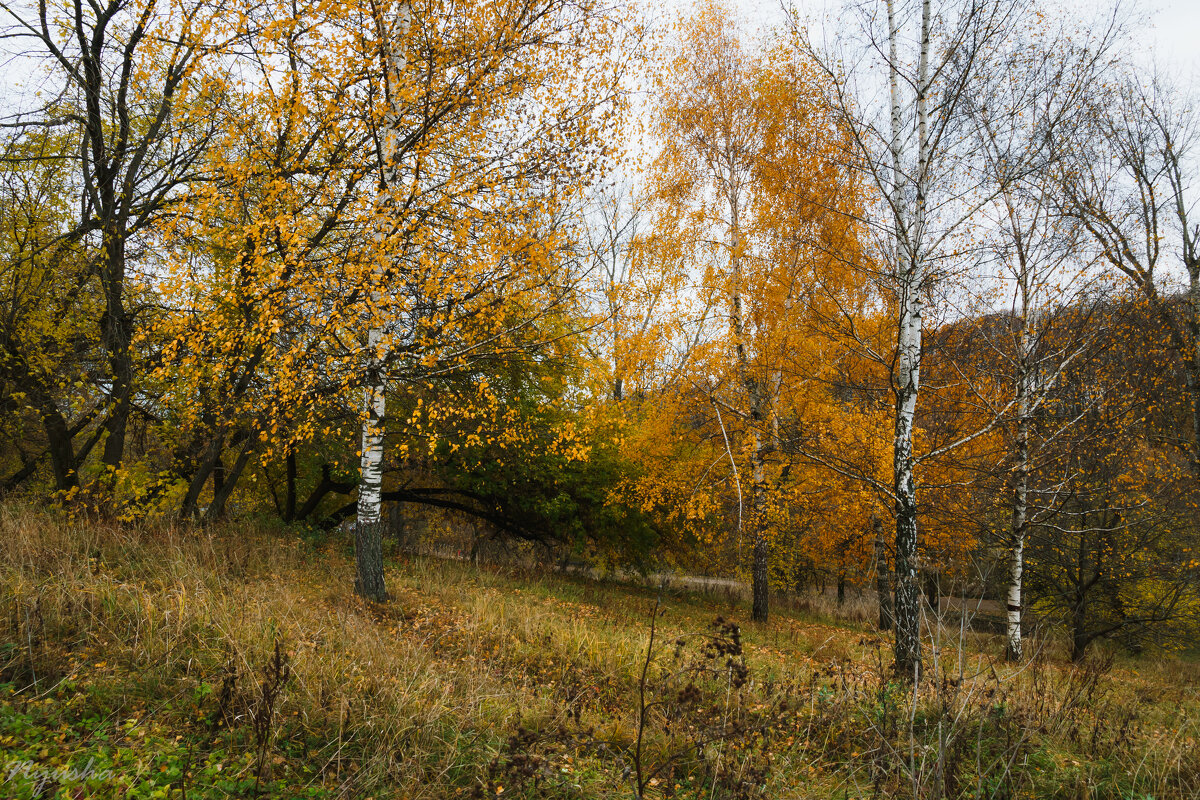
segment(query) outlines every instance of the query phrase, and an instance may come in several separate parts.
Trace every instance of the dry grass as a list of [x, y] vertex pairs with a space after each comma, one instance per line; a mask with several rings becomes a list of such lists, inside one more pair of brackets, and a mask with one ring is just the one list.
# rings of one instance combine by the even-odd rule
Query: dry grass
[[[28, 757], [50, 766], [87, 752], [108, 760], [119, 777], [89, 784], [93, 796], [231, 796], [447, 797], [504, 789], [505, 796], [629, 797], [639, 715], [638, 685], [646, 654], [651, 590], [545, 575], [489, 570], [429, 559], [402, 560], [387, 571], [393, 599], [384, 606], [363, 605], [349, 591], [352, 566], [341, 543], [313, 543], [288, 532], [243, 525], [211, 530], [169, 525], [128, 528], [64, 520], [33, 510], [0, 506], [0, 683], [12, 715], [0, 733], [6, 763]], [[766, 626], [751, 625], [737, 600], [668, 593], [647, 689], [667, 700], [683, 670], [670, 645], [720, 615], [741, 624], [749, 679], [744, 688], [703, 696], [724, 708], [725, 737], [691, 748], [702, 708], [646, 716], [646, 749], [676, 776], [652, 792], [693, 796], [848, 797], [1035, 797], [1192, 798], [1200, 795], [1195, 664], [1064, 667], [1043, 656], [1015, 671], [995, 663], [1000, 645], [989, 637], [944, 635], [935, 666], [914, 697], [886, 678], [886, 644], [866, 627], [785, 608]], [[290, 670], [263, 742], [255, 738], [276, 641]]]

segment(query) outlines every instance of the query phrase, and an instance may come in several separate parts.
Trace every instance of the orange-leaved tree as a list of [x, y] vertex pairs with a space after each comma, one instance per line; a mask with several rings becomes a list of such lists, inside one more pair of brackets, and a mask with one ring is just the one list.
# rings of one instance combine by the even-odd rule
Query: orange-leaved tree
[[844, 265], [857, 262], [860, 234], [853, 217], [860, 199], [850, 172], [835, 158], [845, 147], [845, 132], [831, 113], [820, 75], [791, 46], [756, 50], [743, 42], [729, 9], [709, 1], [682, 22], [659, 79], [655, 110], [661, 147], [651, 175], [656, 197], [654, 229], [662, 253], [683, 263], [690, 276], [688, 290], [698, 306], [708, 311], [707, 325], [698, 331], [684, 380], [689, 390], [708, 398], [711, 435], [725, 446], [739, 496], [745, 480], [744, 514], [738, 514], [753, 547], [753, 618], [767, 619], [771, 529], [784, 527], [796, 504], [788, 495], [805, 481], [792, 462], [807, 434], [805, 419], [834, 411], [828, 377], [836, 362], [835, 350], [814, 324], [831, 304], [862, 304], [862, 289]]
[[[611, 136], [623, 106], [621, 79], [625, 61], [637, 56], [614, 46], [619, 37], [637, 40], [637, 26], [624, 26], [620, 8], [546, 0], [513, 3], [262, 5], [252, 14], [254, 47], [232, 58], [242, 80], [213, 87], [224, 100], [213, 147], [202, 162], [212, 179], [198, 185], [189, 206], [153, 227], [163, 262], [155, 277], [165, 308], [161, 322], [144, 336], [161, 350], [154, 381], [179, 430], [171, 471], [183, 482], [182, 509], [191, 514], [210, 498], [207, 514], [217, 516], [252, 460], [291, 460], [306, 442], [341, 438], [352, 395], [366, 391], [361, 540], [360, 592], [374, 598], [383, 597], [376, 526], [383, 482], [384, 393], [405, 393], [443, 378], [485, 371], [501, 356], [533, 353], [587, 325], [569, 210], [590, 182], [608, 168]], [[481, 389], [480, 400], [500, 402]]]

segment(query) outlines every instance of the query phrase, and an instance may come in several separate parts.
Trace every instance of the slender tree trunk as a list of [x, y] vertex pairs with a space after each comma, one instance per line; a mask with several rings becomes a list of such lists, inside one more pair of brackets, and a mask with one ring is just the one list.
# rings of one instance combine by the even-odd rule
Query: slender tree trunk
[[[384, 331], [376, 321], [368, 331], [360, 480], [355, 534], [356, 568], [355, 591], [363, 597], [376, 602], [386, 599], [382, 557], [382, 528], [381, 519], [384, 425], [386, 414], [383, 354], [380, 350]], [[396, 10], [394, 19], [390, 23], [378, 13], [375, 21], [379, 30], [384, 81], [389, 107], [382, 125], [382, 186], [376, 200], [378, 257], [377, 272], [381, 282], [388, 272], [387, 263], [392, 258], [390, 236], [396, 227], [393, 215], [400, 213], [392, 194], [399, 190], [398, 158], [399, 143], [404, 132], [400, 95], [407, 65], [406, 41], [411, 25], [411, 6], [403, 2]], [[380, 294], [377, 288], [371, 295], [376, 301]]]
[[[918, 511], [913, 447], [915, 415], [919, 387], [923, 324], [924, 265], [922, 255], [929, 159], [928, 122], [929, 59], [931, 11], [930, 0], [923, 1], [919, 60], [916, 85], [917, 159], [915, 176], [909, 173], [903, 157], [905, 137], [899, 80], [900, 62], [898, 54], [899, 27], [892, 0], [887, 3], [889, 34], [889, 83], [891, 106], [892, 207], [897, 266], [899, 313], [893, 468], [896, 523], [895, 670], [900, 677], [917, 679], [921, 670], [920, 607], [918, 576]], [[907, 188], [915, 189], [911, 211]]]
[[844, 605], [846, 592], [846, 577], [844, 572], [840, 571], [838, 575], [837, 586], [837, 605], [840, 609]]
[[892, 585], [890, 561], [887, 552], [882, 519], [873, 515], [871, 521], [875, 538], [876, 582], [879, 610], [879, 628], [883, 631], [892, 630], [894, 622], [892, 599]]
[[765, 538], [761, 536], [754, 540], [753, 557], [752, 592], [753, 594], [752, 619], [758, 622], [766, 622], [768, 618], [769, 594], [769, 545]]
[[756, 430], [753, 434], [751, 512], [753, 539], [753, 557], [752, 580], [753, 596], [752, 619], [757, 622], [764, 622], [768, 621], [769, 605], [769, 545], [766, 534], [765, 503], [766, 484], [761, 439]]
[[1030, 299], [1024, 269], [1022, 275], [1024, 309], [1019, 320], [1021, 327], [1018, 337], [1017, 420], [1012, 497], [1010, 572], [1006, 608], [1006, 629], [1007, 634], [1006, 659], [1017, 662], [1022, 656], [1022, 578], [1024, 569], [1023, 554], [1028, 525], [1028, 493], [1030, 470], [1029, 445], [1033, 399], [1032, 395], [1035, 366], [1032, 362], [1032, 337], [1029, 328], [1033, 321], [1029, 308]]
[[[380, 602], [387, 598], [382, 563], [382, 525], [381, 518], [384, 402], [384, 387], [377, 379], [378, 367], [369, 368], [368, 385], [365, 390], [366, 420], [364, 424], [362, 438], [361, 479], [358, 491], [357, 519], [355, 529], [356, 593], [369, 600]], [[368, 346], [378, 346], [378, 336], [372, 335]], [[372, 329], [371, 334], [376, 334], [378, 330]]]
[[[751, 539], [754, 544], [754, 566], [751, 571], [752, 584], [754, 584], [754, 605], [750, 617], [757, 622], [767, 622], [769, 600], [769, 564], [770, 550], [767, 540], [767, 474], [762, 437], [759, 427], [762, 422], [762, 394], [754, 377], [750, 372], [749, 358], [745, 349], [745, 332], [742, 319], [742, 296], [738, 293], [733, 296], [733, 324], [736, 331], [739, 369], [746, 392], [750, 399], [750, 522]], [[735, 272], [740, 277], [740, 269]]]
[[910, 261], [902, 276], [905, 295], [902, 300], [899, 336], [898, 380], [893, 452], [896, 531], [895, 536], [895, 667], [898, 674], [910, 678], [919, 674], [921, 658], [920, 627], [920, 595], [918, 575], [918, 511], [913, 449], [915, 412], [918, 393], [922, 328], [918, 273], [915, 264]]
[[896, 505], [896, 576], [895, 599], [895, 670], [899, 676], [910, 679], [919, 676], [921, 660], [920, 623], [920, 599], [917, 558], [917, 529], [915, 493], [910, 470], [907, 475], [902, 475], [897, 488], [907, 493], [898, 498]]
[[938, 572], [927, 568], [924, 572], [924, 596], [926, 601], [930, 608], [932, 613], [936, 614], [940, 612], [940, 598], [941, 594], [940, 579]]
[[292, 522], [295, 517], [297, 498], [297, 461], [294, 445], [289, 445], [285, 461], [286, 476], [285, 499], [283, 514], [284, 522]]
[[624, 398], [624, 384], [620, 353], [622, 343], [619, 331], [620, 317], [619, 304], [610, 301], [610, 311], [612, 318], [614, 332], [612, 357], [613, 361], [613, 400], [619, 404]]
[[[1010, 580], [1007, 601], [1007, 632], [1006, 659], [1010, 661], [1019, 661], [1022, 657], [1022, 586], [1024, 535], [1013, 540], [1010, 565]], [[1014, 526], [1018, 522], [1014, 518]]]
[[220, 496], [223, 491], [227, 481], [226, 469], [222, 460], [219, 458], [212, 472], [212, 489], [214, 498]]
[[761, 427], [763, 422], [764, 400], [761, 387], [750, 364], [742, 304], [743, 283], [738, 198], [731, 192], [729, 199], [731, 219], [730, 259], [731, 273], [731, 326], [733, 330], [737, 371], [749, 403], [752, 478], [750, 515], [753, 546], [752, 589], [753, 599], [752, 620], [766, 623], [769, 613], [769, 547], [766, 537], [765, 507], [766, 503], [765, 449]]
[[106, 434], [101, 461], [103, 465], [111, 470], [118, 469], [123, 461], [128, 421], [132, 407], [133, 367], [131, 350], [132, 332], [132, 320], [124, 305], [125, 251], [124, 234], [119, 231], [108, 231], [105, 237], [104, 262], [100, 270], [106, 303], [102, 327], [103, 342], [107, 352], [110, 374], [110, 410], [103, 424]]
[[1070, 658], [1072, 662], [1078, 662], [1082, 660], [1091, 641], [1087, 631], [1087, 619], [1086, 596], [1080, 595], [1077, 599], [1072, 609], [1071, 620], [1071, 643]]

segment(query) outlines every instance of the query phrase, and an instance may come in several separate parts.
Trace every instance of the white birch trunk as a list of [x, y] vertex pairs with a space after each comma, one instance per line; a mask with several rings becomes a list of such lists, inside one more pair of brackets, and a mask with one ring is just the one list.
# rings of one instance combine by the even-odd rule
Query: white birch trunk
[[[1014, 536], [1011, 554], [1010, 577], [1007, 601], [1007, 635], [1006, 658], [1011, 661], [1019, 661], [1022, 657], [1022, 630], [1021, 625], [1022, 605], [1022, 589], [1024, 534], [1022, 533]], [[1024, 513], [1018, 511], [1018, 507], [1015, 503], [1013, 513], [1013, 528], [1023, 528], [1025, 524]]]
[[1030, 363], [1030, 339], [1027, 319], [1022, 319], [1019, 343], [1017, 418], [1015, 465], [1011, 529], [1010, 579], [1007, 597], [1007, 635], [1006, 658], [1015, 662], [1022, 657], [1022, 594], [1023, 552], [1028, 526], [1029, 443], [1032, 401], [1032, 367]]
[[[373, 320], [369, 330], [365, 360], [364, 417], [362, 432], [361, 473], [358, 492], [356, 536], [356, 593], [379, 602], [387, 596], [383, 577], [381, 516], [384, 443], [384, 425], [386, 416], [384, 332], [379, 320]], [[379, 31], [388, 111], [381, 125], [383, 183], [376, 199], [375, 235], [377, 250], [374, 278], [377, 284], [371, 291], [371, 312], [377, 315], [380, 296], [379, 284], [387, 274], [392, 244], [389, 240], [395, 228], [395, 205], [393, 195], [398, 187], [398, 147], [401, 135], [402, 114], [398, 94], [406, 67], [405, 41], [411, 26], [411, 6], [406, 2], [399, 5], [390, 26], [381, 15], [375, 18]]]
[[358, 495], [357, 520], [358, 525], [371, 525], [380, 522], [381, 511], [383, 444], [383, 427], [386, 411], [381, 358], [377, 355], [382, 337], [382, 329], [373, 326], [368, 333], [368, 353], [366, 359], [367, 384], [364, 389], [364, 420], [362, 431], [361, 476]]
[[1030, 433], [1037, 390], [1037, 365], [1034, 358], [1034, 345], [1038, 320], [1034, 305], [1036, 301], [1030, 268], [1018, 243], [1019, 270], [1017, 275], [1021, 306], [1018, 323], [1016, 393], [1017, 425], [1016, 429], [1012, 503], [1010, 571], [1006, 608], [1006, 624], [1007, 632], [1006, 659], [1017, 662], [1022, 656], [1022, 600], [1023, 552], [1029, 523], [1028, 500], [1030, 468]]
[[[920, 51], [916, 84], [917, 161], [915, 174], [909, 174], [903, 156], [904, 126], [899, 74], [898, 40], [900, 33], [893, 0], [887, 0], [889, 39], [889, 84], [891, 107], [891, 131], [893, 242], [895, 248], [899, 301], [896, 410], [894, 440], [894, 488], [896, 509], [895, 620], [895, 670], [901, 677], [919, 678], [921, 663], [917, 504], [913, 449], [914, 422], [919, 389], [923, 325], [923, 301], [921, 293], [925, 279], [922, 241], [929, 166], [928, 107], [931, 0], [922, 3]], [[909, 188], [913, 190], [913, 207], [909, 207]]]

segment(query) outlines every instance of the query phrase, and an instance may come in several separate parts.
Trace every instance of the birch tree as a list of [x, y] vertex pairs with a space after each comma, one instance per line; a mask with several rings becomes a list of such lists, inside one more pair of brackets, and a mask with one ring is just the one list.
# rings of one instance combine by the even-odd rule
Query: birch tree
[[[1031, 473], [1045, 466], [1047, 443], [1062, 436], [1073, 419], [1062, 420], [1048, 430], [1035, 430], [1035, 417], [1071, 362], [1085, 354], [1101, 326], [1086, 310], [1103, 294], [1091, 271], [1078, 224], [1061, 213], [1057, 176], [1074, 136], [1082, 129], [1092, 83], [1102, 80], [1117, 28], [1113, 17], [1093, 21], [1088, 38], [1079, 40], [1049, 21], [1015, 38], [997, 64], [1003, 75], [986, 98], [967, 97], [967, 108], [973, 118], [979, 171], [995, 198], [983, 210], [989, 225], [985, 236], [1006, 287], [1011, 287], [1011, 341], [992, 342], [1007, 367], [1003, 380], [1012, 382], [1013, 400], [1008, 427], [1010, 508], [1008, 589], [1006, 602], [1007, 658], [1018, 661], [1022, 654], [1022, 585], [1025, 543], [1031, 526], [1048, 518], [1060, 504], [1044, 481], [1031, 503]], [[1077, 313], [1057, 315], [1052, 326], [1047, 316], [1056, 308], [1075, 306]]]
[[[363, 423], [357, 536], [358, 591], [373, 600], [384, 597], [379, 519], [384, 463], [385, 394], [389, 386], [422, 385], [442, 375], [463, 374], [499, 353], [537, 348], [537, 321], [573, 307], [582, 278], [565, 244], [564, 210], [608, 169], [611, 153], [608, 137], [619, 120], [624, 66], [637, 57], [637, 27], [621, 28], [620, 11], [559, 0], [515, 0], [501, 8], [482, 3], [449, 8], [407, 2], [372, 7], [376, 71], [374, 105], [367, 111], [378, 151], [379, 190], [372, 215], [374, 241], [362, 263], [360, 320], [366, 334], [363, 350]], [[614, 46], [627, 29], [628, 53]], [[566, 333], [547, 331], [550, 342]], [[481, 389], [493, 404], [501, 400]]]
[[[371, 600], [382, 601], [386, 596], [382, 565], [381, 497], [386, 403], [382, 353], [383, 327], [373, 321], [367, 333], [360, 478], [355, 531], [356, 593]], [[378, 33], [384, 102], [383, 118], [380, 127], [380, 186], [376, 201], [376, 242], [380, 264], [374, 277], [381, 282], [389, 271], [384, 265], [393, 236], [391, 220], [401, 212], [401, 176], [398, 161], [403, 128], [404, 110], [401, 105], [407, 61], [408, 36], [411, 28], [412, 10], [408, 2], [401, 2], [387, 19], [379, 6], [372, 9]], [[378, 284], [371, 289], [370, 301], [377, 305], [381, 288]]]
[[754, 356], [745, 317], [747, 243], [744, 229], [751, 199], [751, 183], [759, 125], [751, 95], [752, 60], [737, 35], [727, 9], [712, 3], [699, 7], [694, 18], [683, 26], [683, 42], [662, 82], [659, 116], [665, 151], [658, 161], [667, 197], [698, 201], [699, 207], [687, 214], [671, 214], [685, 225], [698, 226], [718, 255], [719, 266], [709, 267], [712, 285], [719, 283], [727, 314], [730, 345], [738, 389], [744, 394], [746, 450], [750, 468], [748, 515], [752, 547], [753, 618], [759, 622], [767, 619], [768, 587], [768, 545], [765, 526], [767, 480], [765, 427], [770, 411], [765, 388], [751, 362]]
[[[829, 36], [830, 44], [812, 50], [836, 87], [836, 103], [846, 116], [854, 136], [848, 161], [860, 165], [877, 191], [877, 205], [869, 219], [878, 236], [877, 277], [889, 296], [895, 319], [895, 347], [891, 355], [875, 354], [891, 366], [894, 417], [891, 485], [886, 488], [895, 508], [895, 670], [910, 680], [920, 674], [922, 658], [918, 572], [918, 464], [935, 453], [915, 452], [917, 404], [921, 388], [922, 341], [930, 300], [939, 297], [939, 282], [952, 266], [963, 266], [962, 230], [986, 196], [977, 175], [967, 167], [965, 97], [986, 97], [996, 50], [1020, 22], [1024, 4], [1018, 0], [965, 0], [958, 2], [888, 0], [857, 6], [860, 24], [855, 34]], [[887, 115], [871, 113], [882, 105]], [[881, 83], [871, 76], [882, 73]]]
[[657, 236], [674, 242], [697, 274], [692, 289], [705, 308], [721, 308], [727, 328], [711, 326], [691, 365], [691, 389], [707, 398], [715, 441], [728, 442], [727, 453], [739, 499], [738, 531], [745, 529], [752, 551], [753, 619], [764, 622], [768, 615], [772, 533], [780, 519], [800, 510], [789, 498], [798, 475], [791, 458], [810, 418], [820, 417], [808, 405], [829, 409], [824, 373], [830, 369], [827, 342], [809, 328], [812, 307], [828, 300], [813, 288], [820, 279], [828, 292], [857, 301], [858, 290], [841, 266], [861, 247], [852, 211], [862, 202], [856, 182], [832, 155], [842, 146], [839, 119], [829, 114], [823, 79], [799, 51], [782, 45], [758, 49], [744, 42], [727, 8], [708, 2], [681, 26], [681, 40], [660, 80], [657, 114], [662, 147], [652, 174], [658, 201]]

